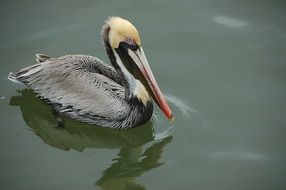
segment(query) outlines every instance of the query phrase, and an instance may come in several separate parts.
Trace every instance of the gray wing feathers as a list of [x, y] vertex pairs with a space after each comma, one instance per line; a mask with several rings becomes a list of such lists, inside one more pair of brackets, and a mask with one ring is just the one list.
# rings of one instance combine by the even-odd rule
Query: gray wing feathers
[[122, 85], [122, 80], [113, 68], [103, 63], [95, 57], [80, 55], [69, 55], [58, 58], [50, 58], [47, 56], [41, 56], [36, 58], [39, 63], [24, 71], [19, 71], [16, 77], [19, 80], [34, 89], [39, 96], [49, 100], [52, 103], [57, 105], [56, 107], [58, 111], [65, 112], [73, 116], [76, 112], [80, 115], [88, 115], [106, 120], [115, 120], [114, 116], [118, 120], [126, 118], [130, 110], [129, 104], [124, 99], [125, 93], [124, 88]]

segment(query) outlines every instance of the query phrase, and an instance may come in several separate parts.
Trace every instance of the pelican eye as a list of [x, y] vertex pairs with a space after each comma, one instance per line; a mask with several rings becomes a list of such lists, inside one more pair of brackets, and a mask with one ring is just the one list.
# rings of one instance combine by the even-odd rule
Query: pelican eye
[[128, 37], [125, 39], [125, 42], [131, 46], [132, 46], [136, 45], [133, 39], [134, 38]]
[[126, 37], [124, 41], [125, 45], [127, 45], [127, 47], [133, 50], [137, 50], [138, 48], [138, 46], [134, 39], [130, 37]]

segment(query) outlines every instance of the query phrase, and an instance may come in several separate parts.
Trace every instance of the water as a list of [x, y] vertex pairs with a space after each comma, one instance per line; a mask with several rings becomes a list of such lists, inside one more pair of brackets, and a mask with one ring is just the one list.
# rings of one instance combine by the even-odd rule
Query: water
[[[1, 23], [0, 38], [0, 113], [1, 120], [0, 135], [0, 189], [170, 189], [234, 189], [254, 190], [285, 189], [286, 167], [285, 135], [286, 131], [286, 24], [286, 2], [277, 0], [269, 1], [200, 0], [194, 1], [86, 1], [0, 1], [0, 19]], [[158, 109], [151, 122], [139, 128], [126, 131], [117, 131], [89, 126], [64, 118], [66, 128], [61, 128], [57, 115], [47, 105], [35, 98], [33, 92], [7, 80], [8, 73], [34, 63], [34, 53], [46, 53], [53, 56], [75, 53], [95, 55], [108, 63], [107, 57], [101, 45], [100, 32], [104, 19], [111, 15], [117, 15], [127, 18], [133, 22], [140, 32], [144, 48], [156, 78], [162, 90], [167, 96], [176, 119], [173, 123], [169, 123]]]

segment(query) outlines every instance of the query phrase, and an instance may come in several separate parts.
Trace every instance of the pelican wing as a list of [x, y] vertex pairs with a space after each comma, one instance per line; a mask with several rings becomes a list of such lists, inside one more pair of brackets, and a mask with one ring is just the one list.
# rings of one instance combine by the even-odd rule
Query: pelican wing
[[67, 113], [69, 115], [77, 117], [79, 115], [84, 117], [89, 116], [106, 120], [119, 120], [125, 118], [129, 113], [130, 109], [129, 105], [125, 100], [125, 91], [123, 85], [123, 80], [112, 67], [105, 64], [95, 57], [82, 55], [67, 55], [59, 58], [49, 58], [30, 67], [22, 69], [18, 73], [12, 74], [14, 78], [34, 89], [39, 96], [49, 101], [59, 111]]

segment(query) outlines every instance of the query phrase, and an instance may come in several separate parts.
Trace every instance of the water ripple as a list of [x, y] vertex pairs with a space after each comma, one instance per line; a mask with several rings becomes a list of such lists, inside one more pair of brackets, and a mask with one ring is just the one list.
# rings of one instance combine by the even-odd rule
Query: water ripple
[[224, 16], [215, 16], [213, 19], [215, 22], [220, 24], [232, 27], [240, 27], [248, 25], [248, 23], [244, 21], [233, 18], [228, 17]]
[[219, 160], [228, 159], [249, 160], [260, 161], [264, 161], [268, 160], [267, 156], [263, 154], [258, 153], [258, 152], [243, 150], [220, 150], [222, 151], [217, 151], [210, 154], [209, 157], [213, 159]]
[[172, 104], [181, 111], [184, 117], [189, 117], [191, 113], [198, 113], [195, 109], [190, 106], [183, 100], [175, 96], [170, 94], [166, 94], [165, 96], [168, 102], [170, 102]]

